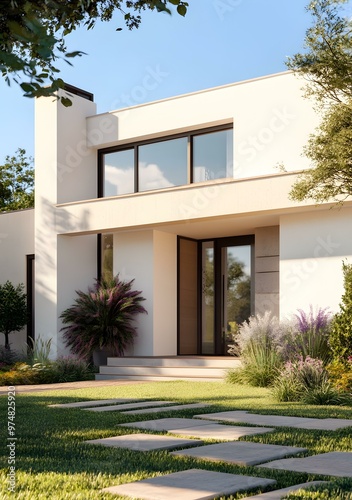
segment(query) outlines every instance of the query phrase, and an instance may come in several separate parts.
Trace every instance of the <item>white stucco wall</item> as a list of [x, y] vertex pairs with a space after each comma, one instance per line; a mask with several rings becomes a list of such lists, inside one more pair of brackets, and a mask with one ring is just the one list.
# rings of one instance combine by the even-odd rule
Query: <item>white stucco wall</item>
[[[5, 283], [8, 279], [15, 285], [22, 283], [26, 286], [26, 255], [34, 254], [34, 209], [5, 213], [0, 214], [0, 283]], [[25, 346], [26, 340], [26, 328], [22, 332], [18, 332], [10, 334], [10, 342], [13, 349], [21, 349]], [[0, 334], [0, 345], [4, 345], [4, 336]]]
[[65, 347], [60, 331], [63, 325], [59, 317], [62, 312], [67, 308], [73, 305], [74, 301], [77, 297], [76, 291], [80, 290], [87, 292], [89, 287], [93, 286], [97, 275], [97, 235], [91, 235], [89, 236], [72, 237], [62, 236], [58, 236], [58, 257], [57, 280], [57, 318], [55, 332], [53, 332], [54, 344], [58, 355], [63, 354], [69, 354], [69, 349]]
[[[70, 302], [74, 297], [74, 286], [69, 294], [70, 279], [67, 275], [68, 285], [58, 277], [58, 271], [62, 273], [58, 256], [57, 227], [63, 224], [69, 227], [69, 221], [63, 219], [66, 215], [57, 213], [55, 206], [59, 202], [69, 201], [96, 197], [97, 190], [96, 171], [96, 153], [86, 147], [86, 116], [95, 113], [96, 105], [88, 100], [72, 95], [73, 106], [66, 108], [59, 102], [50, 97], [36, 99], [35, 120], [35, 247], [36, 261], [36, 290], [35, 297], [36, 309], [35, 322], [37, 335], [44, 339], [53, 338], [52, 356], [56, 357], [60, 349], [58, 338], [58, 317], [60, 313], [58, 299], [63, 293]], [[85, 257], [76, 261], [78, 275], [88, 271]], [[67, 260], [71, 257], [64, 253]]]
[[241, 178], [277, 172], [277, 164], [282, 163], [288, 171], [297, 170], [309, 167], [306, 159], [301, 156], [302, 148], [308, 137], [318, 123], [318, 118], [313, 110], [311, 101], [302, 99], [302, 88], [305, 82], [297, 79], [292, 73], [286, 72], [280, 74], [233, 84], [189, 94], [99, 115], [87, 119], [87, 133], [91, 145], [98, 148], [127, 143], [131, 141], [163, 136], [174, 133], [225, 123], [234, 123], [234, 178]]
[[139, 231], [114, 234], [114, 275], [119, 274], [121, 279], [128, 280], [134, 280], [133, 288], [141, 291], [146, 300], [142, 303], [149, 313], [140, 315], [136, 318], [137, 334], [134, 345], [124, 354], [139, 356], [176, 355], [176, 303], [176, 236], [158, 231]]
[[308, 311], [310, 305], [317, 307], [328, 307], [335, 312], [339, 309], [339, 305], [343, 291], [342, 260], [352, 263], [352, 208], [345, 207], [341, 208], [337, 207], [330, 209], [322, 209], [318, 207], [309, 214], [288, 215], [280, 217], [280, 313], [281, 317], [294, 313], [299, 308]]

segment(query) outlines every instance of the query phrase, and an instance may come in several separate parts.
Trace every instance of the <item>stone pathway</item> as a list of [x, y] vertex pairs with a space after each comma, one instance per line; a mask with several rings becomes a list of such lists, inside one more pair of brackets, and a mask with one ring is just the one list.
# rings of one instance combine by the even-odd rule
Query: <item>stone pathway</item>
[[156, 408], [141, 410], [136, 410], [120, 412], [123, 414], [127, 414], [132, 415], [136, 414], [157, 413], [164, 411], [178, 411], [186, 409], [195, 409], [207, 407], [211, 406], [211, 405], [203, 403], [194, 403], [190, 404], [185, 404], [181, 405], [181, 404], [173, 406], [168, 407]]
[[168, 405], [173, 403], [173, 401], [156, 401], [151, 400], [139, 402], [137, 401], [133, 403], [121, 404], [106, 406], [88, 408], [84, 408], [84, 411], [100, 412], [115, 411], [119, 411], [123, 413], [123, 410], [135, 408], [155, 407], [160, 406]]
[[305, 448], [275, 445], [247, 442], [228, 442], [203, 446], [170, 453], [176, 456], [190, 457], [214, 461], [222, 461], [243, 466], [251, 466], [263, 463], [269, 460], [273, 460], [287, 456], [296, 454], [307, 451]]
[[280, 500], [289, 493], [302, 489], [308, 488], [312, 486], [327, 483], [324, 481], [310, 481], [312, 482], [303, 483], [278, 490], [276, 490], [245, 498], [241, 500]]
[[271, 415], [252, 414], [245, 411], [227, 411], [223, 412], [195, 415], [194, 418], [221, 421], [225, 421], [233, 423], [245, 423], [257, 425], [267, 425], [281, 427], [279, 426], [291, 427], [303, 429], [322, 430], [332, 430], [332, 431], [352, 426], [352, 420], [344, 419], [334, 419], [330, 418], [326, 419], [306, 418]]
[[221, 440], [229, 441], [232, 440], [236, 440], [243, 436], [259, 434], [273, 431], [273, 428], [255, 427], [245, 427], [225, 425], [216, 423], [209, 423], [203, 420], [175, 418], [164, 418], [166, 419], [144, 421], [121, 424], [118, 426], [143, 429], [155, 431], [167, 431], [171, 434], [176, 434], [195, 437], [195, 438]]
[[311, 456], [299, 459], [295, 458], [291, 458], [283, 460], [278, 460], [260, 465], [260, 467], [310, 473], [332, 476], [345, 477], [352, 477], [352, 452], [331, 452]]
[[[170, 455], [181, 457], [189, 457], [213, 461], [221, 461], [243, 466], [255, 466], [265, 468], [341, 477], [352, 477], [352, 452], [334, 452], [300, 458], [285, 458], [308, 450], [302, 448], [249, 442], [236, 440], [243, 436], [272, 432], [277, 427], [334, 431], [352, 426], [352, 420], [327, 418], [323, 419], [253, 414], [246, 411], [228, 411], [196, 415], [192, 418], [165, 418], [119, 424], [120, 427], [133, 428], [158, 432], [166, 431], [169, 435], [163, 435], [139, 433], [85, 441], [88, 444], [122, 448], [143, 452], [183, 448], [178, 451], [171, 451]], [[112, 487], [101, 490], [113, 494], [149, 500], [212, 500], [217, 497], [255, 488], [273, 486], [276, 481], [263, 478], [221, 473], [199, 469], [192, 469], [165, 475]], [[134, 399], [112, 399], [108, 400], [83, 401], [49, 406], [59, 408], [80, 408], [85, 411], [101, 412], [118, 411], [128, 415], [179, 411], [185, 409], [203, 408], [211, 405], [203, 403], [177, 404], [173, 401], [161, 401]], [[250, 497], [245, 500], [279, 500], [288, 492], [322, 483], [315, 481], [265, 493]], [[202, 439], [213, 439], [222, 442], [205, 446]], [[237, 425], [241, 423], [252, 424], [253, 428]], [[220, 421], [225, 421], [235, 425], [223, 425]], [[175, 434], [183, 437], [171, 436]]]
[[264, 487], [276, 484], [275, 480], [256, 477], [238, 475], [195, 469], [191, 469], [185, 471], [169, 474], [148, 479], [103, 489], [102, 491], [118, 495], [124, 495], [145, 500], [210, 500], [225, 495], [230, 495], [236, 492], [260, 487]]
[[129, 427], [148, 430], [157, 431], [167, 431], [175, 428], [204, 426], [209, 424], [209, 422], [201, 420], [190, 418], [162, 418], [160, 419], [143, 421], [123, 423], [124, 424], [118, 424], [118, 426], [125, 427]]
[[130, 398], [127, 398], [123, 399], [119, 399], [99, 400], [95, 400], [85, 401], [70, 403], [60, 404], [56, 404], [48, 405], [49, 407], [62, 408], [77, 408], [92, 407], [101, 405], [105, 405], [123, 403], [132, 402], [137, 400], [135, 399]]
[[96, 445], [101, 445], [109, 447], [114, 447], [123, 448], [136, 451], [142, 451], [171, 450], [177, 448], [189, 446], [193, 446], [196, 444], [203, 444], [203, 442], [199, 440], [183, 439], [161, 435], [145, 434], [128, 434], [130, 435], [116, 436], [107, 438], [85, 441], [85, 443]]

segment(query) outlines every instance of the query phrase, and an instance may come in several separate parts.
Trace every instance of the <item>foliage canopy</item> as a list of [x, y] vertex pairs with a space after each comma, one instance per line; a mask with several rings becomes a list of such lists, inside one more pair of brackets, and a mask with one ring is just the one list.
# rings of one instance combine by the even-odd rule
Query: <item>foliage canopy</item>
[[[64, 82], [58, 75], [57, 60], [62, 59], [70, 65], [72, 58], [83, 55], [82, 51], [68, 52], [64, 38], [77, 28], [82, 25], [89, 29], [93, 28], [97, 20], [110, 21], [115, 12], [119, 12], [128, 29], [138, 28], [141, 22], [141, 14], [144, 10], [171, 12], [170, 7], [174, 5], [178, 13], [182, 16], [186, 15], [188, 3], [182, 0], [76, 0], [68, 2], [64, 0], [11, 0], [7, 2], [0, 2], [0, 70], [3, 76], [9, 84], [12, 80], [19, 84], [27, 97], [49, 96], [54, 94], [57, 90], [64, 87]], [[71, 101], [64, 97], [60, 99], [65, 106], [71, 105]], [[122, 30], [118, 26], [117, 31]]]
[[306, 97], [314, 98], [318, 109], [324, 114], [320, 125], [311, 137], [304, 151], [305, 155], [312, 161], [312, 169], [303, 172], [293, 187], [290, 194], [291, 198], [298, 201], [306, 199], [312, 199], [318, 202], [332, 200], [341, 201], [352, 194], [352, 175], [351, 164], [352, 116], [352, 18], [342, 16], [342, 4], [346, 4], [350, 0], [312, 0], [306, 9], [313, 15], [314, 24], [306, 33], [305, 44], [307, 49], [305, 53], [294, 55], [288, 62], [288, 67], [298, 75], [303, 77], [307, 80]]
[[27, 158], [25, 149], [19, 148], [16, 152], [16, 156], [6, 156], [4, 165], [0, 165], [0, 211], [10, 211], [34, 207], [34, 170], [32, 158]]

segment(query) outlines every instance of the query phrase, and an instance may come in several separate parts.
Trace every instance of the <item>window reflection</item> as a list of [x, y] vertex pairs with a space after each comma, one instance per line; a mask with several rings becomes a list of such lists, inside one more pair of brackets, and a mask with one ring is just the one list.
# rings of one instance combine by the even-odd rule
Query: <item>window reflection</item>
[[101, 252], [102, 260], [101, 262], [102, 278], [106, 280], [111, 280], [113, 277], [113, 234], [102, 234], [101, 243]]
[[134, 150], [132, 149], [115, 152], [104, 155], [104, 197], [113, 196], [131, 193], [134, 193]]
[[193, 182], [200, 182], [209, 180], [229, 177], [233, 177], [233, 130], [225, 130], [216, 132], [194, 136], [193, 139]]
[[[137, 191], [141, 192], [185, 185], [191, 182], [195, 183], [224, 178], [233, 177], [233, 128], [201, 133], [186, 133], [181, 137], [145, 144], [141, 143], [128, 146], [124, 149], [102, 154], [103, 164], [102, 172], [103, 196], [115, 196], [133, 193]], [[134, 171], [138, 158], [138, 172]]]
[[139, 191], [145, 191], [187, 184], [188, 179], [187, 170], [187, 137], [171, 140], [145, 145], [139, 147]]

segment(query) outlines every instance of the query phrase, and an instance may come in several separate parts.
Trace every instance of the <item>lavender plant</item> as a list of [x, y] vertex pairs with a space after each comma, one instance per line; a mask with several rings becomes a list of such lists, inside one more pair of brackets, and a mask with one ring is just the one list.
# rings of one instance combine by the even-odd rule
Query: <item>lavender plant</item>
[[328, 364], [332, 356], [331, 349], [329, 343], [329, 338], [332, 318], [332, 314], [329, 308], [318, 308], [315, 313], [312, 305], [311, 305], [308, 313], [302, 310], [298, 310], [298, 313], [294, 315], [296, 328], [296, 333], [292, 340], [293, 346], [297, 353], [305, 358], [307, 357], [316, 358], [322, 360], [324, 365]]
[[82, 291], [76, 291], [78, 297], [75, 301], [74, 305], [63, 311], [60, 317], [65, 325], [62, 329], [64, 342], [78, 357], [89, 360], [95, 350], [106, 348], [110, 349], [113, 355], [122, 356], [127, 347], [133, 343], [136, 333], [136, 327], [133, 321], [137, 314], [147, 312], [141, 303], [145, 300], [141, 295], [140, 291], [132, 290], [133, 281], [121, 281], [117, 275], [116, 278], [97, 280], [93, 287], [89, 288], [87, 293]]

